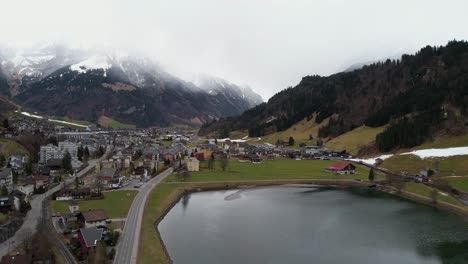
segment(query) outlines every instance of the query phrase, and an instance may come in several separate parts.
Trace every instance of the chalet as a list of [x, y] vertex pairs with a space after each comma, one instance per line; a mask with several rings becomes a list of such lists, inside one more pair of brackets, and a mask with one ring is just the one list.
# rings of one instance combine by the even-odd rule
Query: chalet
[[47, 188], [50, 182], [50, 178], [49, 176], [41, 175], [35, 175], [33, 176], [28, 177], [25, 179], [25, 183], [28, 184], [35, 186], [37, 188], [42, 187]]
[[80, 242], [81, 249], [83, 253], [89, 253], [94, 252], [95, 248], [97, 244], [102, 238], [103, 233], [103, 229], [92, 226], [94, 227], [85, 228], [81, 228], [78, 235], [78, 238]]
[[97, 178], [99, 182], [103, 185], [104, 188], [111, 188], [114, 181], [120, 177], [120, 172], [118, 169], [114, 168], [102, 168], [100, 172], [97, 174]]
[[106, 221], [108, 218], [104, 210], [100, 209], [96, 209], [98, 210], [93, 210], [82, 212], [80, 218], [86, 228], [92, 227], [94, 226], [95, 227], [106, 226]]
[[334, 163], [328, 167], [326, 169], [327, 172], [331, 172], [339, 174], [354, 174], [355, 172], [356, 167], [353, 164], [344, 162], [338, 162]]

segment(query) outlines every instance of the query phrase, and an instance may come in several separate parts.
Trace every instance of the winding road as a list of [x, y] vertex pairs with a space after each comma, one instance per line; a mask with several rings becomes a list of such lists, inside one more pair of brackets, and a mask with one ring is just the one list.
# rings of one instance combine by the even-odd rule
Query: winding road
[[145, 204], [149, 194], [154, 187], [168, 176], [172, 172], [172, 168], [169, 168], [146, 183], [140, 190], [133, 202], [128, 213], [127, 219], [119, 242], [117, 246], [116, 255], [114, 259], [114, 264], [135, 264], [137, 261], [139, 241], [142, 221]]

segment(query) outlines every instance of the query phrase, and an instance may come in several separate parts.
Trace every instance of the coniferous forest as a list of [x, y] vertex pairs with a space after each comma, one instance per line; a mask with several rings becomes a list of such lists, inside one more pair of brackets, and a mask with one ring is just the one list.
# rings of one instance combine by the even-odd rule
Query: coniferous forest
[[413, 55], [403, 55], [399, 60], [388, 60], [371, 64], [350, 72], [344, 72], [325, 77], [313, 75], [304, 77], [296, 87], [290, 87], [278, 93], [267, 102], [248, 110], [238, 117], [225, 118], [205, 124], [199, 132], [203, 134], [222, 131], [225, 137], [229, 131], [247, 129], [250, 137], [260, 137], [270, 133], [284, 130], [301, 120], [314, 118], [317, 123], [327, 120], [319, 131], [319, 137], [324, 138], [335, 137], [362, 125], [373, 127], [387, 126], [385, 130], [376, 137], [376, 145], [380, 151], [389, 151], [396, 148], [411, 147], [422, 144], [437, 133], [459, 134], [466, 132], [466, 113], [468, 102], [468, 42], [453, 40], [445, 46], [436, 47], [426, 46]]

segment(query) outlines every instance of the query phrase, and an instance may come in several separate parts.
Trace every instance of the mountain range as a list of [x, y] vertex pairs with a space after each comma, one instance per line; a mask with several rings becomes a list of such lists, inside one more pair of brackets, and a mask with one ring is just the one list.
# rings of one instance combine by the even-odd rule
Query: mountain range
[[0, 95], [14, 99], [25, 109], [53, 116], [96, 122], [103, 117], [110, 118], [122, 123], [135, 125], [139, 127], [176, 125], [200, 125], [211, 120], [236, 115], [263, 102], [262, 98], [249, 87], [237, 85], [216, 77], [204, 75], [194, 80], [183, 80], [168, 72], [155, 62], [144, 56], [113, 53], [70, 48], [58, 45], [49, 45], [26, 50], [4, 48], [0, 49]]
[[413, 55], [402, 54], [401, 58], [374, 63], [329, 76], [304, 76], [297, 86], [286, 89], [276, 94], [266, 102], [248, 110], [238, 117], [223, 118], [203, 125], [199, 133], [203, 135], [228, 136], [231, 131], [248, 131], [249, 137], [260, 137], [288, 129], [303, 119], [313, 120], [321, 125], [317, 136], [326, 140], [340, 135], [361, 126], [376, 127], [386, 126], [384, 130], [375, 137], [375, 147], [384, 152], [399, 148], [413, 147], [421, 144], [438, 134], [454, 135], [466, 133], [468, 121], [467, 117], [468, 95], [468, 43], [464, 41], [451, 41], [445, 46], [436, 47], [426, 46]]

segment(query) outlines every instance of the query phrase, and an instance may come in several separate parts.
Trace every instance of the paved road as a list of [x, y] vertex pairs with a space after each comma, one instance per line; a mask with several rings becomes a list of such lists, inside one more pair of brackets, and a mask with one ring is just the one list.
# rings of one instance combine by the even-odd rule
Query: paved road
[[121, 237], [117, 247], [116, 255], [114, 259], [114, 264], [135, 264], [137, 260], [139, 240], [145, 203], [149, 194], [154, 187], [171, 173], [172, 169], [170, 168], [148, 181], [144, 186], [141, 187], [139, 192], [135, 198], [128, 213], [127, 220]]
[[[31, 238], [34, 233], [38, 230], [38, 225], [43, 215], [43, 206], [47, 207], [47, 203], [44, 204], [47, 198], [55, 192], [59, 190], [63, 187], [63, 183], [51, 189], [43, 194], [33, 196], [33, 200], [30, 202], [31, 206], [31, 210], [27, 214], [24, 220], [24, 222], [20, 229], [16, 232], [14, 236], [0, 244], [0, 256], [2, 257], [22, 243], [23, 241]], [[113, 149], [108, 145], [106, 154], [101, 158], [88, 161], [88, 166], [76, 174], [76, 175], [65, 180], [65, 184], [73, 184], [75, 177], [82, 177], [92, 169], [94, 168], [96, 164], [107, 156]]]

